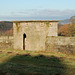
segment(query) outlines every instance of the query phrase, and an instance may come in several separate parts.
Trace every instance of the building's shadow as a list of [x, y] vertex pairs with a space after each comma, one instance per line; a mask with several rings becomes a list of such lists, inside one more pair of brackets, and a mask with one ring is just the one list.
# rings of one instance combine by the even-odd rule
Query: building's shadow
[[54, 56], [47, 57], [42, 55], [34, 56], [35, 57], [28, 55], [30, 54], [26, 55], [27, 54], [23, 55], [17, 55], [10, 59], [8, 61], [1, 64], [0, 65], [0, 75], [65, 75], [66, 67], [63, 63], [62, 60], [61, 60], [58, 58]]

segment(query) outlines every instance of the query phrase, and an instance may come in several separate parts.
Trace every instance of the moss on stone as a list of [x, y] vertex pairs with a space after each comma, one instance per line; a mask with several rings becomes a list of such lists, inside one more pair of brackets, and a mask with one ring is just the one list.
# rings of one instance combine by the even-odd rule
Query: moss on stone
[[46, 22], [46, 26], [49, 27], [49, 22]]
[[14, 24], [16, 24], [17, 32], [18, 34], [20, 27], [20, 25], [19, 27], [17, 22]]

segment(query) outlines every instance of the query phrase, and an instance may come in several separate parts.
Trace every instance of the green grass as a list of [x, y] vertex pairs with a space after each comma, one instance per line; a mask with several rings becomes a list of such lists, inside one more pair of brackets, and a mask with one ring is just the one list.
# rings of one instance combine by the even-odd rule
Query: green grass
[[17, 50], [10, 49], [6, 50], [0, 50], [0, 75], [75, 75], [75, 56], [73, 55], [68, 55], [60, 53], [57, 53], [44, 51], [36, 52], [38, 51], [33, 52], [31, 51], [27, 51]]

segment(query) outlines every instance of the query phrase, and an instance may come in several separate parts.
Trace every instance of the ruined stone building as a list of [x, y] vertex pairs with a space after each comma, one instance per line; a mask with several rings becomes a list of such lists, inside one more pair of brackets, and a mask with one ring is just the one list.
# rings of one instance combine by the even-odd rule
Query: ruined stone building
[[14, 42], [14, 49], [27, 50], [38, 51], [36, 50], [42, 51], [40, 50], [45, 50], [45, 46], [47, 38], [47, 36], [58, 36], [58, 22], [60, 21], [56, 20], [39, 20], [35, 21], [37, 20], [33, 20], [31, 21], [13, 21], [13, 28]]
[[35, 20], [31, 21], [13, 21], [12, 26], [13, 26], [12, 30], [13, 34], [13, 36], [0, 36], [0, 49], [15, 49], [22, 50], [37, 51], [49, 51], [53, 52], [52, 51], [56, 52], [60, 52], [70, 54], [75, 54], [75, 37], [70, 37], [58, 36], [58, 22], [60, 21], [56, 20], [40, 20], [42, 21], [38, 20]]

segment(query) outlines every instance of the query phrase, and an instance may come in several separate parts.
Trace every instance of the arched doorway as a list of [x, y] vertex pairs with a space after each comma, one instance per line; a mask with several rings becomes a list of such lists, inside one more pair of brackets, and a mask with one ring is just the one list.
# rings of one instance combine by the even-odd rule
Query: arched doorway
[[24, 32], [23, 37], [23, 50], [25, 50], [26, 44], [26, 34]]

